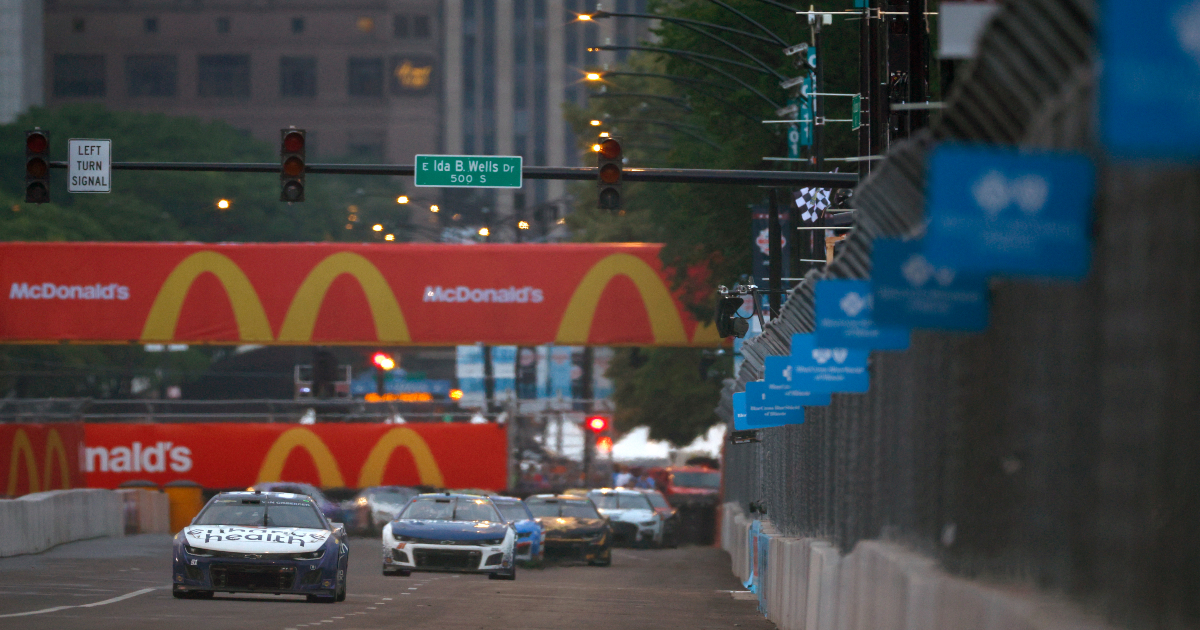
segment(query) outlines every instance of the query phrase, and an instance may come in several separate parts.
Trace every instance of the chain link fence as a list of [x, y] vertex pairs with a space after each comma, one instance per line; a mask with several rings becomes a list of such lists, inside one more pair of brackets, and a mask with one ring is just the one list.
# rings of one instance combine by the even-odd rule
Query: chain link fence
[[[831, 406], [807, 408], [805, 424], [761, 430], [761, 443], [725, 446], [725, 500], [765, 505], [766, 516], [784, 535], [825, 537], [847, 553], [859, 540], [881, 538], [910, 545], [964, 576], [1015, 582], [1069, 595], [1121, 625], [1154, 628], [1200, 627], [1200, 300], [1200, 172], [1193, 168], [1107, 163], [1101, 166], [1091, 275], [1082, 283], [1005, 280], [991, 282], [991, 325], [980, 335], [957, 335], [915, 331], [908, 351], [871, 353], [871, 392], [860, 395], [834, 395]], [[790, 333], [812, 331], [812, 283], [820, 277], [867, 277], [872, 237], [916, 235], [921, 227], [925, 154], [937, 142], [949, 139], [1091, 151], [1094, 67], [1090, 59], [1094, 7], [1085, 1], [1029, 0], [1009, 2], [984, 36], [981, 55], [952, 95], [942, 119], [922, 135], [894, 148], [888, 160], [855, 193], [859, 227], [842, 256], [821, 275], [812, 272], [792, 294], [780, 318], [746, 348], [747, 361], [717, 411], [728, 420], [731, 394], [759, 377], [764, 354], [786, 354]]]

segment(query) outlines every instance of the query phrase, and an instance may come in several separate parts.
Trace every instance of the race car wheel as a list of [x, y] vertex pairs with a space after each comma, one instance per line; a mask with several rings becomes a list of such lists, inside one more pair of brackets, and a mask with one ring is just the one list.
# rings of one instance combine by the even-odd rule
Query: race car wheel
[[389, 570], [385, 568], [382, 575], [392, 577], [392, 576], [399, 577], [408, 577], [412, 574], [410, 570]]
[[341, 602], [345, 601], [347, 594], [347, 586], [343, 583], [337, 592], [335, 599], [336, 602]]
[[191, 596], [196, 599], [211, 599], [215, 596], [213, 591], [199, 591], [197, 592], [192, 592]]
[[489, 579], [498, 580], [516, 580], [516, 567], [514, 566], [511, 570], [505, 573], [498, 572], [489, 574]]
[[595, 560], [589, 562], [589, 565], [594, 566], [610, 566], [612, 561], [611, 549], [607, 549], [602, 559], [598, 558]]
[[310, 603], [323, 603], [330, 604], [339, 601], [336, 596], [328, 597], [321, 596], [315, 595], [307, 595], [306, 599]]

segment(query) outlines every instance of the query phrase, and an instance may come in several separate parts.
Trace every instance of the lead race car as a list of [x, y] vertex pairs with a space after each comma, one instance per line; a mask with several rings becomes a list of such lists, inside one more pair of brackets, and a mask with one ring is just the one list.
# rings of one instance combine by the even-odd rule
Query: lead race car
[[395, 520], [385, 526], [382, 534], [383, 574], [405, 576], [414, 572], [446, 572], [487, 573], [490, 579], [514, 580], [516, 576], [515, 552], [516, 532], [506, 521], [489, 497], [448, 493], [424, 494], [413, 498]]
[[211, 598], [215, 592], [306, 595], [309, 602], [332, 602], [345, 600], [348, 551], [344, 527], [326, 520], [310, 497], [298, 494], [262, 492], [227, 492], [214, 496], [191, 523], [174, 537], [173, 594], [176, 598]]

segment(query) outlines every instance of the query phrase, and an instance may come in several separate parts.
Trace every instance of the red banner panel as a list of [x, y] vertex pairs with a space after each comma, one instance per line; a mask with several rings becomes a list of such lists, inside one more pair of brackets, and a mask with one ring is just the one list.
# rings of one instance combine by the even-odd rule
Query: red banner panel
[[449, 345], [475, 343], [508, 344], [716, 346], [720, 341], [711, 325], [698, 325], [669, 289], [658, 256], [661, 244], [476, 245], [366, 244], [20, 243], [0, 244], [0, 342], [78, 342]]
[[0, 424], [0, 474], [5, 475], [0, 482], [0, 492], [8, 496], [19, 496], [30, 493], [52, 490], [85, 487], [80, 464], [84, 441], [84, 427], [82, 423], [55, 423], [51, 424]]
[[87, 423], [83, 463], [89, 487], [112, 488], [127, 480], [144, 479], [161, 485], [173, 480], [190, 480], [210, 488], [247, 487], [257, 482], [278, 481], [306, 482], [323, 488], [426, 484], [439, 487], [502, 490], [507, 486], [507, 436], [505, 427], [494, 424], [416, 423], [397, 425], [355, 423], [315, 425], [218, 423], [148, 424]]

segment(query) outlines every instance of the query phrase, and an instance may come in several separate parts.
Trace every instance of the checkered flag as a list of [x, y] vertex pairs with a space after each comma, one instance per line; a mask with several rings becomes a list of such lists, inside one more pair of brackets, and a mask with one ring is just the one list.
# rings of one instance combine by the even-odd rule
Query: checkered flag
[[807, 223], [814, 223], [831, 204], [830, 198], [831, 190], [823, 188], [805, 187], [794, 193], [795, 206], [803, 211], [799, 217]]

